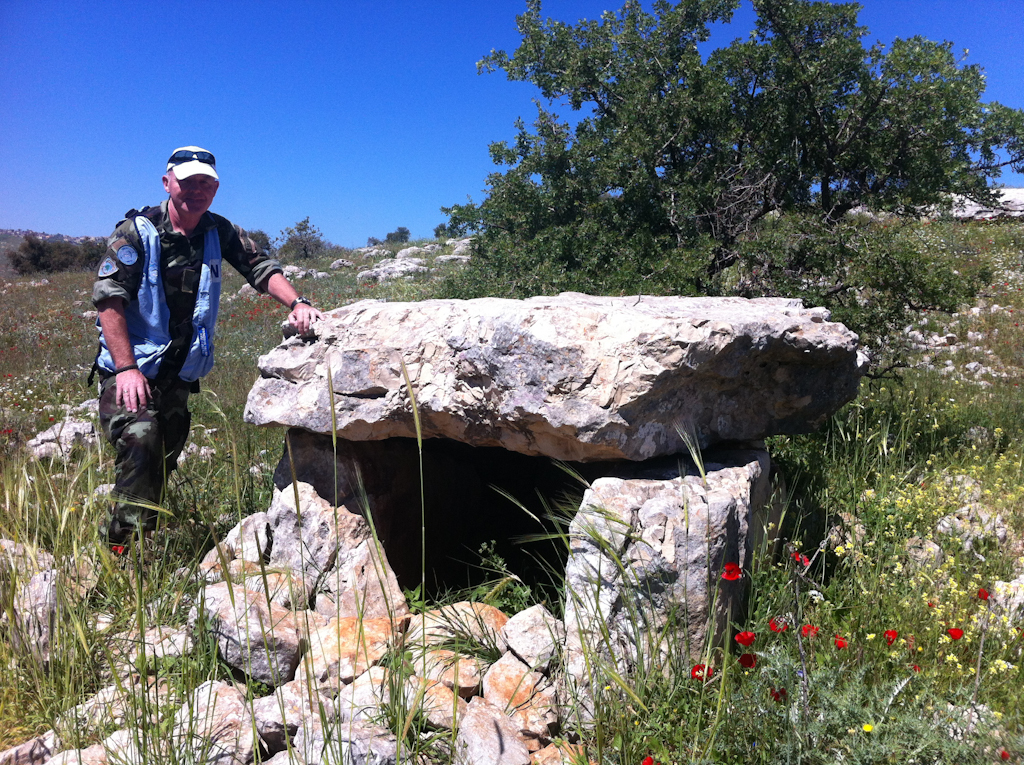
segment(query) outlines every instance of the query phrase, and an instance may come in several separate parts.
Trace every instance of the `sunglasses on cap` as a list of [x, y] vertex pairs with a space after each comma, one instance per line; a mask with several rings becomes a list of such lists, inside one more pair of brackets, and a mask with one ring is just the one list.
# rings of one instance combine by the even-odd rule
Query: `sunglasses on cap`
[[168, 161], [168, 165], [179, 165], [186, 162], [198, 161], [215, 167], [215, 158], [212, 153], [205, 151], [200, 151], [180, 150], [171, 155]]

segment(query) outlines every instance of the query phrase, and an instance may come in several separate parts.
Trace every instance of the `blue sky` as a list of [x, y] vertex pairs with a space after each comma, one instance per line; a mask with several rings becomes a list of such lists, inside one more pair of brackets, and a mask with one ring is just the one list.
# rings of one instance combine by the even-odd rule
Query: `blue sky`
[[[177, 146], [194, 143], [215, 152], [223, 182], [213, 209], [242, 225], [273, 234], [307, 216], [335, 243], [353, 247], [405, 225], [415, 237], [428, 236], [444, 218], [439, 207], [483, 196], [484, 178], [493, 168], [487, 153], [488, 142], [512, 137], [516, 117], [534, 118], [533, 86], [507, 82], [502, 74], [477, 75], [475, 63], [493, 48], [514, 49], [518, 41], [513, 18], [525, 8], [525, 0], [345, 1], [220, 1], [0, 0], [0, 228], [24, 228], [53, 233], [105, 236], [127, 208], [158, 202], [164, 195], [160, 181], [167, 155]], [[985, 99], [1024, 109], [1024, 0], [865, 0], [860, 19], [876, 41], [919, 34], [969, 49], [969, 62], [982, 64], [989, 78]], [[564, 21], [592, 18], [621, 4], [618, 0], [546, 0], [543, 12]], [[720, 45], [748, 32], [752, 13], [744, 6], [731, 26], [714, 38]], [[1023, 176], [1006, 174], [1004, 184], [1024, 187]]]

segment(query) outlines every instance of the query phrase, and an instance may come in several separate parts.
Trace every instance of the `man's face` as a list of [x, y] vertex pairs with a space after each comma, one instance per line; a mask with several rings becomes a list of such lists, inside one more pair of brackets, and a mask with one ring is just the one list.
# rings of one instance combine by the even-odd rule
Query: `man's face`
[[190, 214], [199, 215], [208, 211], [219, 187], [219, 181], [207, 175], [197, 174], [179, 181], [171, 169], [163, 178], [164, 187], [170, 196], [171, 203], [180, 210]]

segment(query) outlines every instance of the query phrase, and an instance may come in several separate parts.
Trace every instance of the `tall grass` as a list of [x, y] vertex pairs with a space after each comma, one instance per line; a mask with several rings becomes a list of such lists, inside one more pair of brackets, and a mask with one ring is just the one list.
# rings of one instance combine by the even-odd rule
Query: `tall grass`
[[[634, 635], [638, 648], [627, 673], [592, 646], [588, 654], [588, 694], [574, 699], [588, 714], [568, 715], [561, 735], [578, 738], [595, 761], [631, 765], [649, 756], [661, 762], [997, 762], [1004, 748], [1015, 761], [1024, 756], [1024, 717], [1019, 692], [1024, 676], [1020, 616], [1004, 613], [978, 593], [1024, 572], [1024, 418], [1020, 394], [1023, 336], [1016, 317], [1024, 308], [1021, 226], [949, 229], [941, 224], [919, 230], [936, 247], [963, 236], [998, 272], [978, 316], [925, 316], [923, 328], [981, 335], [952, 357], [959, 367], [977, 359], [1007, 375], [984, 386], [933, 370], [907, 371], [900, 380], [865, 382], [861, 396], [812, 435], [769, 438], [768, 448], [790, 487], [779, 547], [764, 542], [746, 573], [750, 602], [743, 622], [730, 625], [728, 645], [705, 645], [698, 663], [676, 629]], [[181, 626], [199, 587], [193, 576], [200, 556], [245, 515], [268, 508], [271, 495], [270, 473], [282, 453], [280, 433], [246, 427], [240, 418], [258, 354], [274, 346], [286, 312], [261, 298], [238, 298], [222, 306], [217, 367], [193, 402], [193, 442], [216, 449], [210, 459], [189, 458], [172, 479], [157, 534], [128, 560], [112, 558], [96, 544], [96, 527], [105, 505], [95, 488], [114, 479], [108, 448], [78, 449], [67, 463], [29, 460], [21, 448], [27, 439], [63, 416], [59, 406], [94, 396], [82, 383], [95, 347], [92, 321], [80, 316], [92, 276], [64, 274], [42, 287], [8, 287], [0, 323], [0, 536], [52, 553], [60, 563], [52, 594], [59, 605], [47, 661], [13, 622], [14, 598], [32, 573], [0, 562], [0, 666], [0, 750], [57, 725], [75, 747], [94, 743], [119, 726], [71, 724], [65, 713], [104, 687], [120, 681], [132, 719], [147, 719], [146, 736], [170, 741], [170, 717], [192, 690], [209, 679], [233, 679], [210, 640], [202, 640], [182, 659], [136, 655], [131, 666], [168, 683], [172, 696], [143, 695], [128, 678], [123, 650], [154, 624]], [[418, 706], [424, 691], [403, 681], [422, 672], [398, 645], [385, 662], [394, 670], [387, 722], [402, 736], [403, 758], [450, 759], [454, 740], [431, 726]], [[351, 275], [301, 284], [319, 305], [331, 307], [367, 296], [416, 300], [433, 294], [428, 280], [365, 289]], [[935, 530], [940, 520], [968, 504], [975, 485], [981, 507], [1003, 519], [1007, 541], [982, 538], [970, 547]], [[490, 555], [495, 581], [476, 594], [511, 608], [527, 604], [531, 589]], [[907, 546], [912, 537], [919, 548], [933, 543], [936, 560], [913, 561]], [[757, 636], [748, 648], [730, 638], [743, 631]], [[242, 284], [227, 274], [226, 297]], [[564, 517], [576, 508], [551, 508]]]

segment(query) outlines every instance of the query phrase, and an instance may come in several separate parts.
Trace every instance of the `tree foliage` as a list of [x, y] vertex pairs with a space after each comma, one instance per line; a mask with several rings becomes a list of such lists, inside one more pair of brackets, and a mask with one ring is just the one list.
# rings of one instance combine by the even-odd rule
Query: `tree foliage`
[[[1024, 112], [980, 100], [985, 84], [981, 67], [958, 60], [951, 45], [917, 37], [864, 47], [857, 5], [803, 0], [753, 0], [758, 19], [753, 33], [703, 57], [697, 46], [709, 38], [709, 25], [730, 20], [739, 0], [657, 0], [650, 13], [630, 0], [618, 12], [570, 25], [542, 17], [540, 0], [528, 0], [526, 12], [516, 19], [523, 41], [512, 54], [495, 50], [477, 65], [484, 71], [503, 70], [510, 80], [534, 83], [547, 101], [565, 104], [580, 115], [574, 126], [540, 104], [532, 129], [519, 120], [515, 141], [492, 143], [489, 153], [502, 170], [489, 175], [486, 199], [444, 209], [453, 228], [479, 232], [477, 266], [511, 295], [565, 289], [723, 294], [805, 294], [808, 285], [828, 281], [835, 292], [811, 293], [829, 306], [860, 293], [873, 278], [861, 228], [843, 223], [845, 215], [861, 205], [906, 216], [948, 202], [950, 192], [991, 201], [990, 181], [1007, 165], [1024, 170]], [[782, 247], [789, 259], [783, 268], [774, 252], [771, 267], [763, 263], [765, 242]], [[780, 244], [777, 214], [798, 218], [786, 231], [796, 239]], [[944, 295], [922, 288], [921, 307], [945, 305]], [[856, 284], [844, 258], [860, 259]], [[472, 278], [453, 290], [472, 291]], [[830, 253], [811, 242], [831, 243]]]
[[390, 232], [386, 235], [385, 242], [392, 243], [404, 243], [409, 241], [410, 237], [410, 231], [408, 228], [400, 226], [394, 232]]
[[310, 222], [308, 215], [305, 219], [296, 223], [294, 227], [289, 227], [281, 231], [281, 243], [278, 249], [278, 256], [284, 258], [307, 259], [315, 256], [323, 251], [328, 245], [319, 229]]
[[24, 275], [35, 273], [49, 273], [73, 270], [96, 269], [108, 246], [104, 239], [85, 239], [79, 244], [62, 240], [51, 239], [45, 240], [29, 235], [22, 242], [17, 249], [9, 254], [10, 263], [17, 273]]

